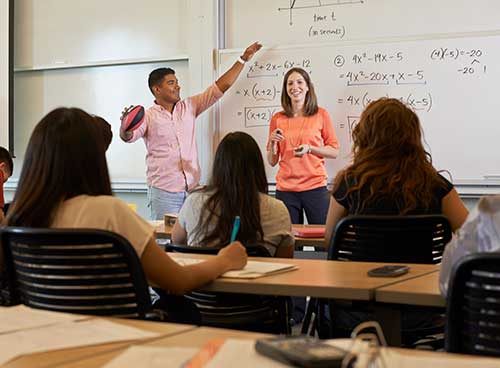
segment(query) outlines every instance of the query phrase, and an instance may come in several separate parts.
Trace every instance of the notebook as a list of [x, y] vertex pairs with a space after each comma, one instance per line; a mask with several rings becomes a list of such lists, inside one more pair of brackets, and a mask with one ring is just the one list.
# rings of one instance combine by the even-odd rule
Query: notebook
[[325, 228], [323, 227], [292, 227], [292, 231], [295, 236], [306, 238], [324, 238], [325, 234]]
[[[228, 278], [235, 278], [252, 279], [275, 274], [294, 270], [298, 268], [296, 264], [286, 263], [264, 262], [250, 260], [244, 268], [240, 270], [229, 271], [221, 275], [221, 277]], [[184, 266], [203, 262], [203, 260], [190, 258], [184, 258], [172, 255], [171, 255], [175, 262]]]

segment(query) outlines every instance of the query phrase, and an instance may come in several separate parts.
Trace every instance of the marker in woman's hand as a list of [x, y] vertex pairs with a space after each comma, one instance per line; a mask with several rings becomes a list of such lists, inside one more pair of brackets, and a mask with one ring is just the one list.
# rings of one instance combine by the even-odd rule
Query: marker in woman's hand
[[[273, 155], [276, 155], [278, 152], [278, 141], [274, 141], [272, 145], [272, 151]], [[280, 136], [281, 140], [283, 139], [282, 133], [283, 134], [281, 129], [279, 128], [275, 130], [275, 134]]]

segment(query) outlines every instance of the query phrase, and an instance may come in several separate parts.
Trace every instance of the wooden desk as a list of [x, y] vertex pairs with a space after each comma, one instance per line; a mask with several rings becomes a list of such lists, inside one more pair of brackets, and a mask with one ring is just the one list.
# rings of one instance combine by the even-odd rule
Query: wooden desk
[[[136, 340], [130, 341], [102, 344], [95, 346], [91, 346], [52, 351], [43, 353], [37, 353], [15, 359], [3, 366], [4, 368], [49, 367], [63, 363], [76, 362], [91, 357], [93, 358], [102, 354], [114, 351], [116, 355], [132, 344], [142, 343]], [[113, 318], [105, 318], [113, 322], [124, 324], [133, 327], [161, 334], [160, 336], [146, 340], [141, 341], [146, 342], [188, 331], [197, 327], [195, 326], [161, 322], [154, 322]]]
[[384, 303], [405, 304], [425, 306], [444, 307], [446, 304], [445, 298], [441, 296], [438, 283], [439, 277], [439, 271], [437, 271], [432, 273], [411, 279], [395, 283], [391, 285], [382, 287], [376, 290], [375, 295], [375, 301]]
[[[194, 328], [147, 342], [134, 344], [139, 345], [161, 347], [187, 347], [200, 348], [204, 346], [206, 342], [214, 338], [235, 339], [246, 339], [254, 340], [261, 338], [271, 337], [274, 335], [234, 330], [205, 327], [194, 327]], [[61, 367], [68, 368], [95, 368], [100, 367], [113, 359], [124, 351], [127, 347], [123, 347], [112, 351], [97, 353], [92, 356], [90, 355], [80, 360], [75, 360], [62, 365]]]
[[[313, 246], [320, 249], [325, 249], [326, 251], [327, 246], [326, 246], [324, 237], [318, 238], [306, 238], [298, 236], [295, 236], [295, 247], [300, 249], [304, 246]], [[324, 225], [294, 224], [295, 225], [291, 225], [295, 228], [299, 227], [312, 228], [323, 228], [326, 226]]]
[[171, 239], [172, 232], [173, 226], [166, 226], [163, 221], [157, 220], [159, 221], [149, 221], [149, 222], [154, 228], [156, 237], [162, 239]]
[[[395, 367], [399, 366], [412, 367], [420, 367], [424, 364], [439, 364], [442, 368], [455, 367], [496, 367], [500, 366], [500, 359], [485, 357], [437, 352], [432, 352], [412, 349], [390, 348], [384, 348], [388, 354], [385, 355], [387, 367]], [[270, 336], [262, 334], [230, 330], [200, 327], [193, 330], [180, 333], [176, 335], [153, 341], [142, 345], [162, 347], [186, 347], [201, 348], [209, 339], [238, 339], [249, 340], [252, 345], [257, 338]], [[93, 357], [89, 357], [80, 361], [61, 365], [61, 367], [68, 368], [95, 368], [100, 367], [108, 362], [124, 350], [121, 351], [101, 354]], [[250, 352], [241, 353], [238, 357], [241, 361], [241, 366], [249, 366], [252, 358], [259, 354], [253, 350]], [[335, 345], [346, 348], [346, 341], [339, 341]]]
[[402, 324], [401, 315], [402, 305], [414, 305], [432, 307], [445, 307], [445, 299], [440, 295], [438, 282], [439, 276], [439, 268], [435, 271], [409, 280], [404, 280], [379, 288], [375, 290], [375, 301], [376, 299], [375, 312], [376, 318], [382, 325], [387, 338], [391, 345], [399, 346], [401, 342], [401, 337], [400, 333]]
[[[395, 278], [380, 278], [367, 276], [367, 271], [388, 263], [354, 262], [272, 258], [262, 258], [252, 257], [248, 259], [266, 262], [274, 262], [291, 263], [298, 266], [297, 270], [249, 280], [245, 279], [239, 279], [219, 278], [202, 289], [209, 291], [256, 294], [267, 295], [300, 296], [309, 296], [321, 298], [330, 298], [356, 300], [374, 300], [375, 289], [432, 272], [437, 271], [438, 265], [424, 265], [412, 264], [408, 274]], [[179, 257], [206, 259], [211, 256], [203, 255], [174, 253]]]
[[[149, 221], [155, 230], [156, 237], [162, 239], [171, 239], [171, 237], [173, 226], [169, 226], [165, 225], [163, 221]], [[324, 238], [309, 238], [295, 237], [295, 248], [301, 248], [304, 246], [313, 246], [318, 248], [322, 248], [326, 249]], [[324, 227], [324, 225], [292, 225], [295, 227]]]

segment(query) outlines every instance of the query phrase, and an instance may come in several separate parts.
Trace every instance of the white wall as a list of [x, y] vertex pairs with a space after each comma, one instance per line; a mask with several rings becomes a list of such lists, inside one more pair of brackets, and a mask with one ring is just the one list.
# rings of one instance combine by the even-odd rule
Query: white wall
[[[168, 66], [176, 69], [182, 88], [182, 98], [201, 91], [214, 81], [215, 72], [213, 51], [216, 47], [215, 25], [216, 11], [216, 0], [145, 0], [137, 8], [137, 3], [132, 0], [103, 2], [99, 0], [91, 0], [93, 7], [74, 0], [51, 0], [42, 2], [35, 0], [16, 0], [16, 30], [15, 117], [15, 140], [16, 157], [13, 177], [6, 183], [6, 197], [11, 199], [19, 176], [26, 146], [34, 126], [50, 110], [59, 106], [75, 106], [105, 117], [112, 126], [114, 137], [107, 155], [114, 191], [127, 202], [136, 203], [140, 214], [147, 218], [145, 174], [145, 149], [142, 141], [127, 145], [118, 138], [119, 118], [122, 107], [132, 104], [151, 105], [153, 98], [147, 86], [147, 78], [150, 71], [161, 66]], [[202, 175], [202, 179], [206, 178], [213, 150], [213, 113], [208, 111], [197, 119], [197, 137]], [[71, 22], [77, 9], [79, 14], [77, 23]], [[133, 24], [134, 19], [142, 22], [143, 28]], [[89, 50], [92, 39], [95, 51]], [[102, 12], [108, 12], [108, 20], [103, 16]], [[136, 52], [126, 51], [134, 47]]]

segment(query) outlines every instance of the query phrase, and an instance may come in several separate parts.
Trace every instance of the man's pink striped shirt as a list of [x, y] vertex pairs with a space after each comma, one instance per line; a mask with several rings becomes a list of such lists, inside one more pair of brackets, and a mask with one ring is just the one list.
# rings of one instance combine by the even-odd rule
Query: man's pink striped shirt
[[134, 142], [140, 138], [144, 138], [147, 151], [146, 157], [147, 173], [147, 185], [171, 192], [179, 192], [188, 191], [199, 185], [200, 171], [195, 135], [195, 118], [215, 103], [223, 94], [215, 83], [202, 93], [177, 102], [172, 113], [156, 103], [146, 110], [144, 123], [133, 132], [133, 136], [128, 142]]

